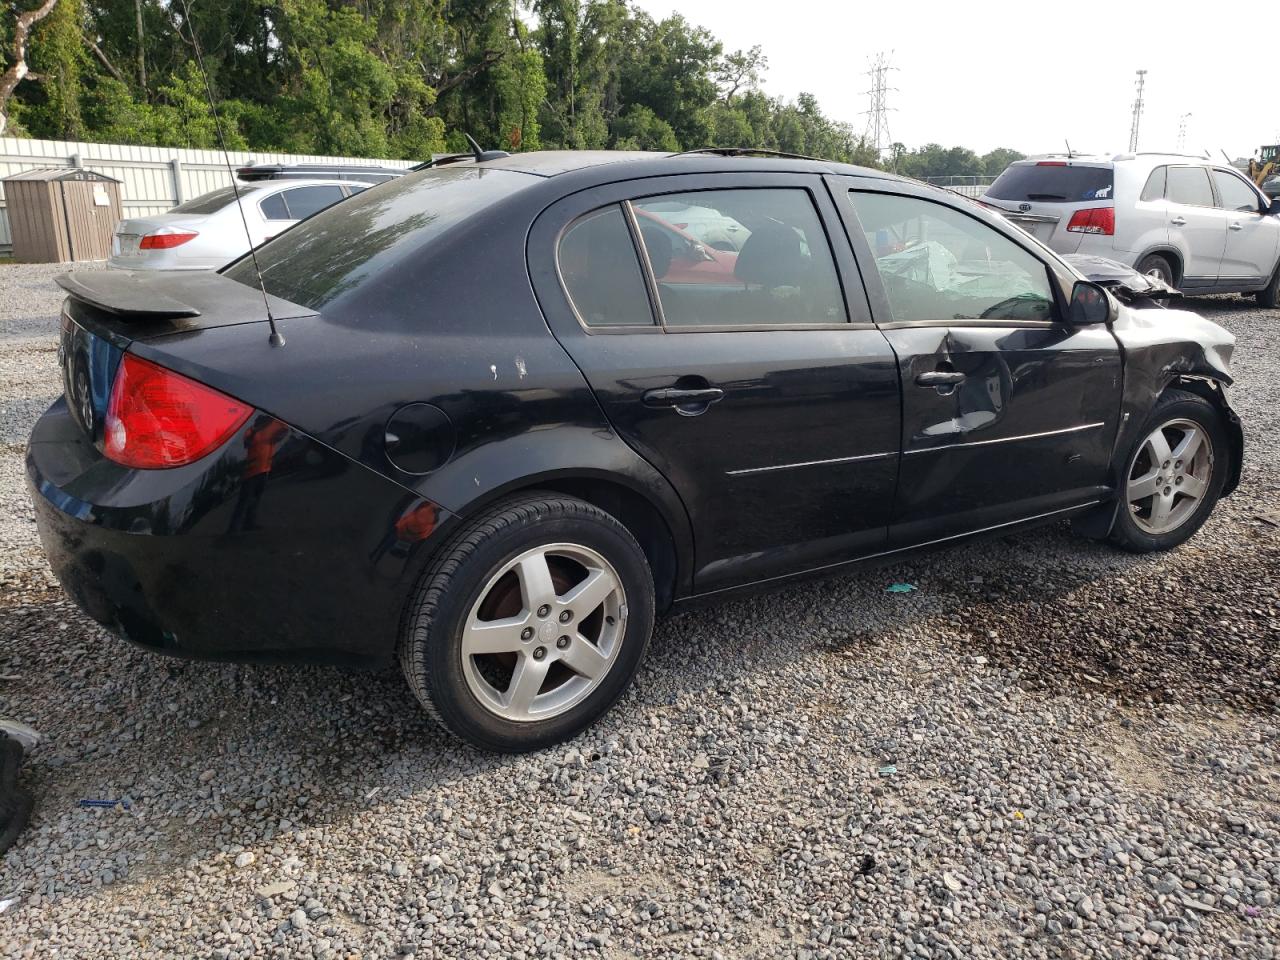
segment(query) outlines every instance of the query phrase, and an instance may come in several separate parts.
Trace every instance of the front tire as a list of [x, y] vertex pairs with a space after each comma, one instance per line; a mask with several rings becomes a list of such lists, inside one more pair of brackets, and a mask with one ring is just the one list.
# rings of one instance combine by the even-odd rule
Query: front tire
[[1126, 460], [1120, 504], [1109, 539], [1117, 546], [1138, 553], [1168, 550], [1185, 542], [1203, 525], [1220, 496], [1229, 460], [1229, 447], [1219, 411], [1205, 398], [1185, 391], [1169, 390], [1159, 399]]
[[542, 748], [576, 735], [600, 717], [628, 687], [645, 651], [654, 623], [654, 585], [647, 558], [630, 532], [616, 518], [581, 500], [547, 492], [503, 502], [470, 523], [447, 544], [425, 574], [407, 615], [399, 646], [401, 665], [412, 690], [428, 712], [452, 733], [486, 750], [520, 752]]
[[1278, 264], [1267, 287], [1255, 293], [1255, 298], [1260, 307], [1267, 308], [1274, 308], [1280, 305], [1280, 264]]

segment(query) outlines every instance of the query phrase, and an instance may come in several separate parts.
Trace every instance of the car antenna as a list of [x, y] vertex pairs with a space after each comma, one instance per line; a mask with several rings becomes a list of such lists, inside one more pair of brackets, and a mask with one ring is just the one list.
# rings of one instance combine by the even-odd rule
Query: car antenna
[[1064, 138], [1064, 142], [1066, 146], [1067, 150], [1067, 155], [1068, 159], [1073, 159], [1073, 153], [1068, 140]]
[[1220, 148], [1220, 151], [1223, 155], [1228, 165], [1234, 165], [1233, 161], [1227, 153], [1224, 148]]
[[270, 329], [269, 342], [272, 346], [279, 347], [285, 344], [285, 338], [279, 332], [272, 314], [269, 299], [256, 256], [252, 237], [244, 210], [237, 183], [235, 172], [230, 160], [213, 92], [191, 16], [188, 0], [181, 0], [187, 27], [200, 71], [202, 75], [214, 122], [215, 130], [226, 165], [231, 176], [231, 184], [237, 207], [247, 239], [250, 245], [249, 252], [263, 300]]
[[468, 133], [463, 134], [471, 149], [475, 162], [479, 163], [489, 160], [505, 158], [511, 156], [508, 152], [501, 150], [483, 150], [475, 139]]

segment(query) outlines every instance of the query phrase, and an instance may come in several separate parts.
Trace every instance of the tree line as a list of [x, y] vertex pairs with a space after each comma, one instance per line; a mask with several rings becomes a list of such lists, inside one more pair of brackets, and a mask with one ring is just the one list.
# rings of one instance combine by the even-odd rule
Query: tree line
[[793, 101], [766, 95], [760, 88], [769, 63], [762, 47], [728, 52], [711, 33], [676, 14], [660, 20], [619, 0], [94, 0], [16, 0], [0, 22], [4, 72], [0, 77], [0, 133], [40, 138], [202, 148], [219, 146], [205, 81], [215, 96], [226, 144], [231, 149], [412, 159], [466, 150], [465, 132], [487, 147], [520, 150], [547, 148], [676, 150], [708, 145], [750, 146], [892, 168], [912, 176], [997, 173], [1019, 153], [1001, 149], [981, 157], [966, 149], [930, 144], [912, 151], [898, 143], [883, 157], [849, 124], [825, 116], [813, 94], [802, 93]]

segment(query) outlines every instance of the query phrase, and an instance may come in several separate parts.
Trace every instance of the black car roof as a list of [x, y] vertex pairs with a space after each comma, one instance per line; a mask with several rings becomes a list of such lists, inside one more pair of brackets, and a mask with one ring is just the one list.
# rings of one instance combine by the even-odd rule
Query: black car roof
[[584, 151], [550, 150], [526, 152], [484, 161], [482, 166], [547, 177], [551, 177], [612, 164], [634, 164], [643, 169], [628, 170], [628, 175], [637, 174], [652, 175], [733, 170], [822, 172], [887, 179], [901, 179], [884, 171], [826, 160], [784, 156], [724, 155], [714, 153], [588, 150]]

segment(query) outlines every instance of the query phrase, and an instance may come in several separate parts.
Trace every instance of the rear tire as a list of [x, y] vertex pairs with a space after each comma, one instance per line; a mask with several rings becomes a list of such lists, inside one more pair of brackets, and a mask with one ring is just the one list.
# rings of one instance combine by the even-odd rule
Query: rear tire
[[1280, 265], [1279, 263], [1266, 288], [1254, 294], [1258, 305], [1264, 308], [1274, 308], [1280, 305]]
[[1128, 452], [1122, 479], [1121, 498], [1109, 538], [1113, 544], [1132, 552], [1143, 553], [1167, 550], [1179, 545], [1195, 534], [1209, 516], [1220, 495], [1230, 459], [1230, 449], [1219, 412], [1208, 400], [1186, 391], [1168, 390], [1159, 400], [1140, 433], [1136, 445]]
[[654, 621], [654, 584], [647, 558], [631, 533], [611, 515], [583, 501], [549, 492], [507, 500], [477, 518], [445, 545], [424, 576], [405, 621], [399, 645], [401, 665], [412, 690], [429, 713], [452, 733], [488, 751], [519, 752], [543, 748], [578, 734], [608, 710], [629, 685], [646, 649]]
[[1176, 286], [1173, 266], [1167, 258], [1159, 254], [1150, 254], [1142, 259], [1135, 268], [1139, 273], [1154, 276], [1170, 286]]

